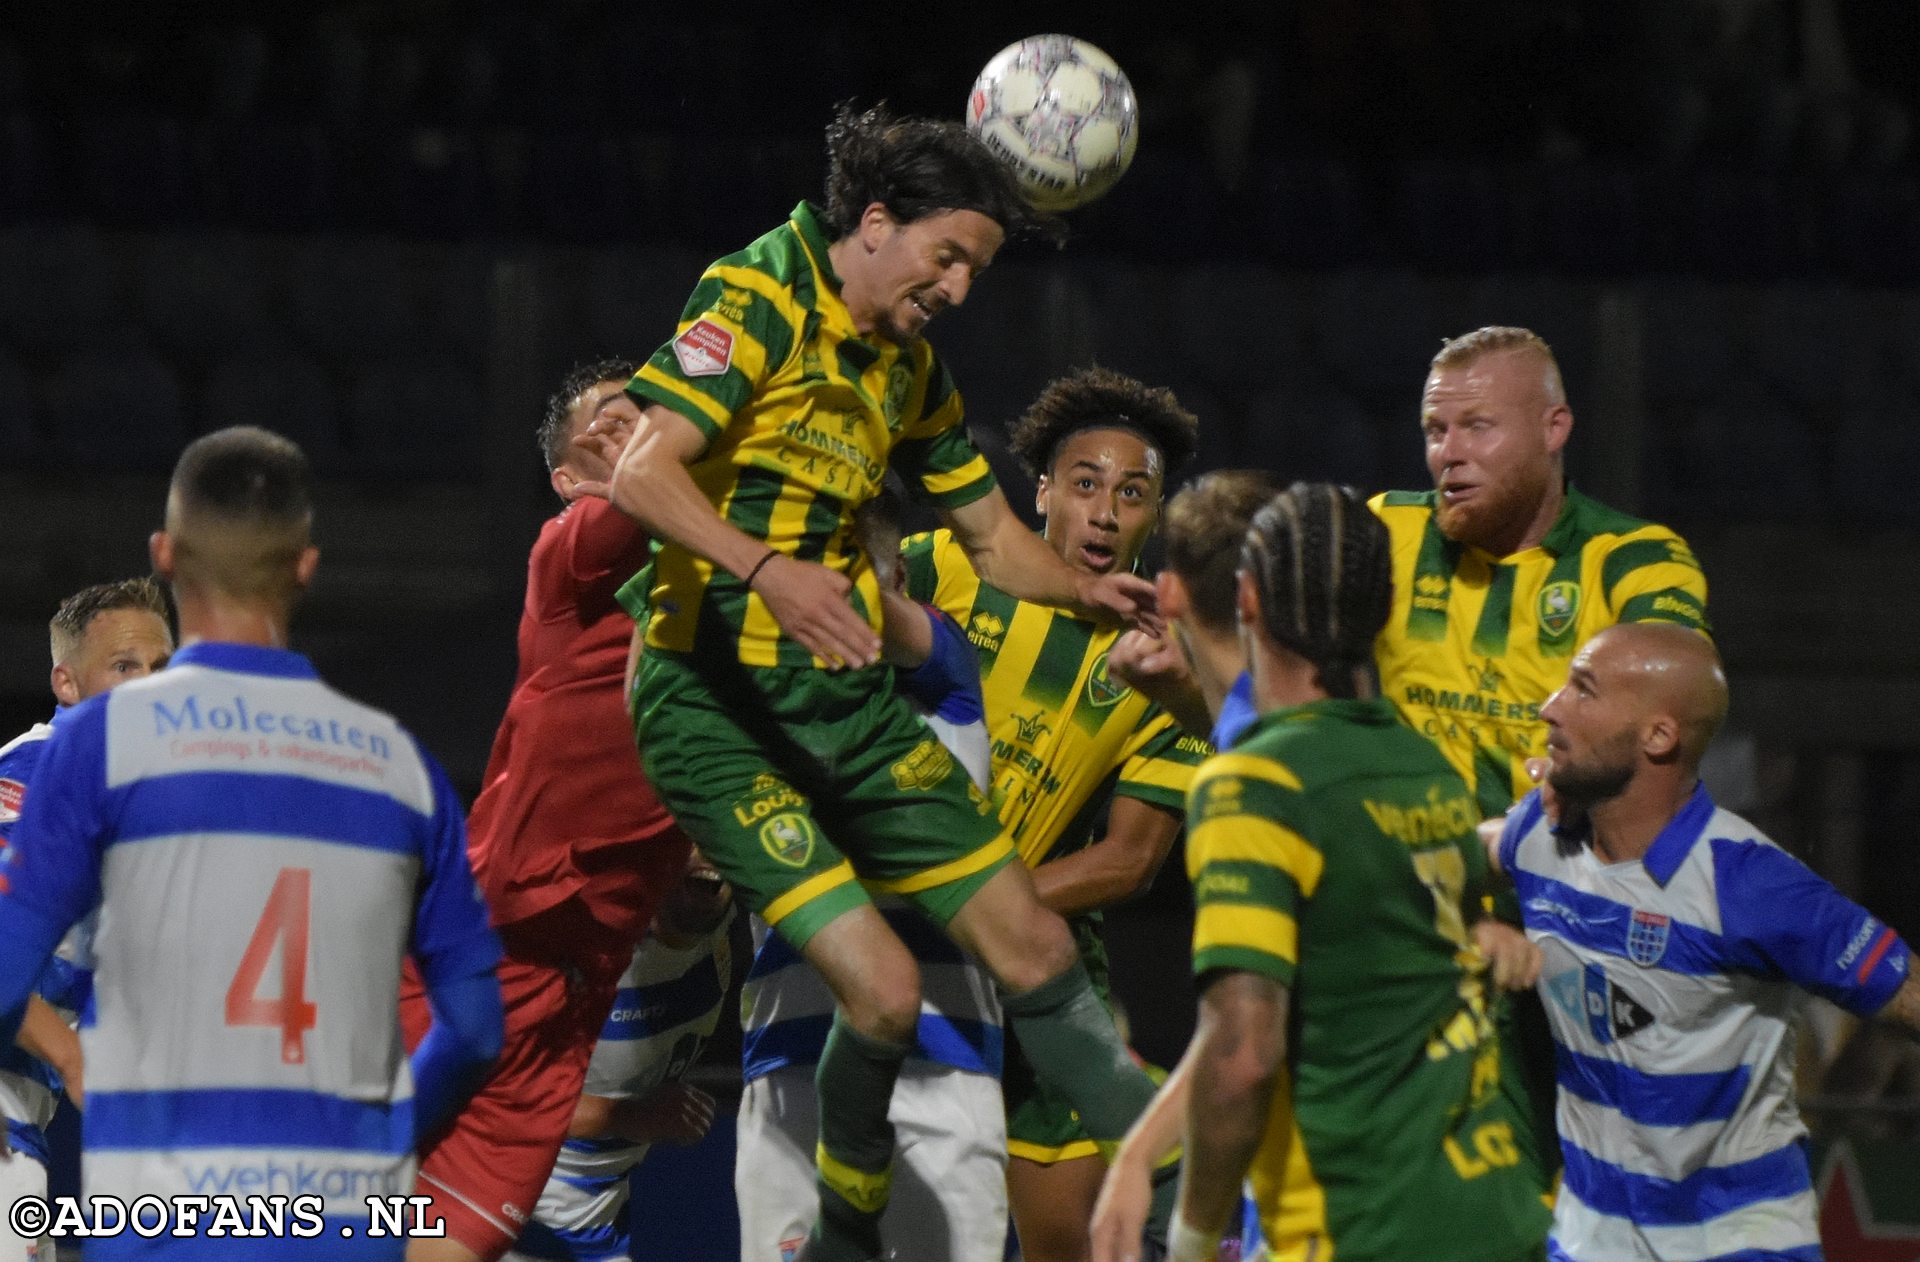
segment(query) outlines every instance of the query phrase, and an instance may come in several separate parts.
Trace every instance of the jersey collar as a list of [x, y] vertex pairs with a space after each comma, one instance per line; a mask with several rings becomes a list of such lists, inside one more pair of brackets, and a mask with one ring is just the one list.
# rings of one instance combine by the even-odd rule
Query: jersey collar
[[203, 641], [182, 648], [172, 655], [169, 666], [196, 665], [218, 670], [295, 679], [313, 679], [318, 677], [316, 669], [304, 655], [285, 649], [238, 643]]
[[1562, 509], [1538, 546], [1556, 556], [1578, 550], [1587, 533], [1580, 520], [1585, 516], [1585, 508], [1590, 502], [1585, 496], [1577, 491], [1571, 481], [1563, 483], [1564, 499]]
[[1697, 782], [1692, 795], [1655, 839], [1642, 859], [1643, 865], [1650, 876], [1663, 887], [1668, 884], [1702, 833], [1717, 808], [1703, 782]]
[[1391, 705], [1383, 696], [1364, 699], [1322, 698], [1269, 711], [1259, 716], [1256, 722], [1242, 733], [1242, 740], [1256, 732], [1263, 732], [1286, 723], [1331, 719], [1364, 725], [1380, 726], [1397, 724], [1400, 720]]
[[830, 243], [820, 216], [821, 212], [810, 201], [802, 200], [791, 213], [790, 220], [822, 276], [837, 294], [843, 283], [833, 269], [829, 252]]

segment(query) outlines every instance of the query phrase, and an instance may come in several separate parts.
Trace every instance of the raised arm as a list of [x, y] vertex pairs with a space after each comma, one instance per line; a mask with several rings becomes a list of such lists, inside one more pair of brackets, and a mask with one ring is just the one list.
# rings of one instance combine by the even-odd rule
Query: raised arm
[[1111, 905], [1136, 895], [1149, 886], [1169, 852], [1182, 824], [1181, 813], [1131, 797], [1117, 795], [1112, 801], [1106, 833], [1095, 843], [1034, 869], [1034, 886], [1042, 904], [1064, 916]]
[[1083, 616], [1124, 621], [1159, 631], [1153, 585], [1135, 575], [1118, 573], [1102, 575], [1084, 574], [1072, 568], [1015, 515], [998, 487], [962, 506], [941, 510], [941, 516], [967, 554], [972, 565], [985, 581], [1019, 599], [1067, 609]]
[[660, 404], [648, 405], [617, 460], [610, 483], [580, 483], [579, 493], [601, 496], [645, 527], [654, 538], [672, 542], [744, 581], [763, 601], [784, 632], [830, 665], [868, 666], [880, 659], [880, 639], [850, 603], [851, 580], [825, 567], [785, 555], [727, 522], [694, 481], [687, 467], [705, 451], [708, 439], [691, 421]]

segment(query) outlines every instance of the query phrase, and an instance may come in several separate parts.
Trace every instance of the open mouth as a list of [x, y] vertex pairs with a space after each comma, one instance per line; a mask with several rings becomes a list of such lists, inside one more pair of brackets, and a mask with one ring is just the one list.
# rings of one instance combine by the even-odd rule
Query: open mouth
[[1116, 559], [1115, 550], [1108, 545], [1092, 542], [1079, 545], [1078, 554], [1083, 564], [1095, 573], [1104, 573], [1111, 569]]
[[922, 325], [932, 319], [937, 311], [922, 296], [915, 294], [909, 294], [908, 302], [918, 314]]
[[1455, 482], [1441, 484], [1440, 495], [1443, 502], [1450, 505], [1456, 505], [1467, 501], [1477, 494], [1479, 489], [1476, 485]]

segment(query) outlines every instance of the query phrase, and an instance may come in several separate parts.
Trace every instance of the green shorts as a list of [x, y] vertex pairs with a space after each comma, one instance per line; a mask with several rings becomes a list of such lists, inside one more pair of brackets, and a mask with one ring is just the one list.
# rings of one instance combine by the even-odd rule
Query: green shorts
[[635, 732], [646, 772], [663, 804], [747, 904], [798, 949], [833, 918], [868, 900], [867, 887], [903, 896], [943, 927], [992, 874], [1016, 857], [988, 801], [915, 710], [894, 689], [890, 667], [836, 673], [809, 667], [752, 667], [649, 648], [639, 665], [633, 688]]
[[[1101, 1148], [1082, 1126], [1078, 1115], [1064, 1096], [1040, 1083], [1011, 1030], [1006, 1035], [1003, 1087], [1009, 1155], [1047, 1165], [1101, 1154]], [[1067, 918], [1096, 994], [1112, 1010], [1110, 972], [1097, 912]]]

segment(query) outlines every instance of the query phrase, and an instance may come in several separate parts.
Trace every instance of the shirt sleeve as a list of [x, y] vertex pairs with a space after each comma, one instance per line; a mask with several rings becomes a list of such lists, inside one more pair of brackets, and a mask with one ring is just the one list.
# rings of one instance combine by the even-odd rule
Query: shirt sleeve
[[1891, 928], [1850, 900], [1792, 856], [1774, 846], [1758, 842], [1715, 839], [1712, 843], [1725, 934], [1754, 953], [1753, 965], [1778, 974], [1860, 1016], [1872, 1015], [1886, 1005], [1904, 982], [1911, 967], [1910, 949]]
[[707, 270], [689, 299], [672, 339], [650, 357], [626, 388], [643, 406], [658, 403], [690, 420], [711, 443], [800, 344], [795, 332], [804, 322], [790, 290], [772, 275], [757, 268], [723, 260]]
[[1608, 554], [1601, 569], [1606, 603], [1616, 622], [1671, 622], [1705, 632], [1711, 632], [1707, 612], [1707, 587], [1705, 577], [1689, 546], [1678, 536], [1662, 528], [1649, 528], [1616, 545]]
[[915, 351], [924, 356], [923, 385], [914, 420], [903, 426], [900, 440], [895, 444], [889, 462], [908, 484], [919, 486], [935, 506], [944, 509], [958, 508], [984, 497], [997, 485], [988, 462], [973, 442], [962, 421], [963, 409], [961, 398], [943, 364], [922, 346]]
[[612, 577], [628, 578], [646, 564], [650, 549], [649, 540], [638, 524], [604, 500], [585, 496], [569, 506], [566, 527], [566, 562], [568, 573], [577, 585], [588, 585]]
[[428, 834], [422, 855], [423, 865], [411, 950], [429, 989], [437, 983], [494, 970], [502, 954], [500, 943], [488, 923], [488, 908], [476, 885], [467, 852], [465, 823], [458, 799], [440, 766], [421, 750], [421, 756], [433, 779], [435, 812], [427, 825]]
[[909, 537], [902, 542], [901, 563], [905, 573], [907, 594], [913, 600], [924, 605], [935, 603], [939, 579], [938, 567], [935, 555], [936, 537], [933, 532], [923, 532]]
[[1193, 966], [1196, 977], [1217, 969], [1251, 971], [1291, 987], [1298, 961], [1297, 913], [1317, 888], [1324, 865], [1321, 850], [1301, 831], [1298, 797], [1279, 783], [1249, 773], [1250, 758], [1215, 758], [1199, 769], [1188, 797], [1187, 864], [1195, 900]]
[[1141, 737], [1121, 767], [1114, 791], [1116, 795], [1130, 797], [1175, 811], [1182, 811], [1195, 771], [1215, 752], [1210, 745], [1184, 733], [1165, 712], [1154, 706], [1148, 709], [1141, 725]]
[[1540, 790], [1536, 789], [1529, 793], [1506, 814], [1498, 849], [1500, 868], [1510, 875], [1516, 872], [1520, 843], [1545, 812]]
[[21, 802], [20, 819], [13, 825], [0, 874], [0, 1037], [11, 1043], [29, 993], [34, 990], [61, 936], [99, 901], [101, 849], [110, 819], [105, 781], [105, 699], [67, 715], [46, 742], [33, 772], [33, 783]]

